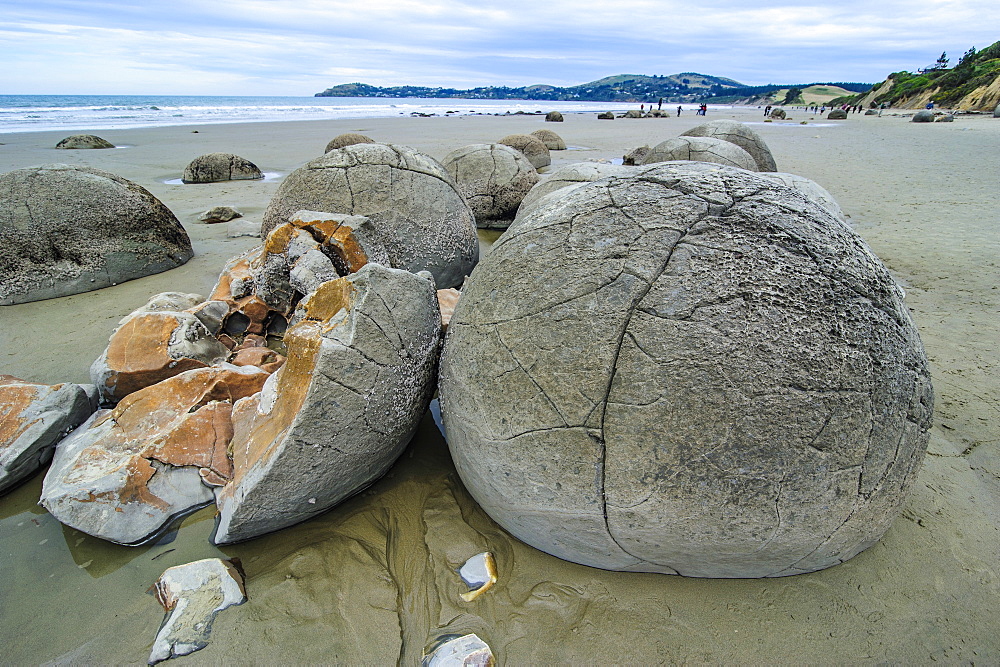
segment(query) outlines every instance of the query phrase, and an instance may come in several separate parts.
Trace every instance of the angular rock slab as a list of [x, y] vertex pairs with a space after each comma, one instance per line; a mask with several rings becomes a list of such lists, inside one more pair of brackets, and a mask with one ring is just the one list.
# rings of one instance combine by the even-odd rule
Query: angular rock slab
[[7, 375], [0, 375], [0, 494], [5, 492], [38, 470], [51, 459], [57, 442], [87, 419], [96, 409], [84, 388], [75, 384], [44, 385], [29, 383]]
[[861, 238], [830, 213], [796, 192], [750, 172], [711, 164], [668, 162], [576, 188], [517, 222], [501, 237], [467, 281], [448, 330], [440, 366], [439, 394], [446, 435], [458, 472], [471, 494], [500, 525], [528, 544], [561, 558], [605, 569], [660, 572], [705, 577], [783, 576], [821, 569], [846, 560], [879, 540], [899, 511], [926, 451], [933, 399], [925, 353], [896, 283]]
[[705, 162], [737, 167], [752, 171], [758, 171], [757, 162], [748, 152], [731, 142], [710, 137], [693, 137], [681, 136], [656, 144], [644, 158], [641, 164], [646, 165], [671, 161], [692, 161]]
[[93, 536], [124, 545], [141, 544], [153, 538], [175, 518], [212, 501], [211, 487], [223, 484], [232, 473], [226, 450], [233, 433], [231, 414], [234, 401], [259, 392], [269, 374], [254, 367], [237, 367], [228, 365], [190, 370], [126, 396], [113, 410], [100, 410], [57, 446], [53, 462], [44, 480], [40, 502], [58, 521]]
[[776, 164], [770, 150], [760, 135], [746, 124], [724, 119], [720, 119], [707, 122], [683, 132], [680, 136], [689, 136], [708, 137], [727, 141], [736, 145], [748, 152], [754, 160], [759, 172], [777, 172]]
[[0, 305], [8, 305], [64, 296], [103, 288], [125, 281], [158, 273], [183, 265], [193, 256], [191, 242], [185, 230], [170, 210], [144, 188], [119, 176], [89, 167], [52, 164], [0, 173]]
[[292, 525], [324, 511], [373, 482], [387, 470], [406, 447], [433, 394], [433, 381], [439, 347], [441, 322], [433, 283], [428, 278], [370, 263], [348, 277], [326, 282], [300, 302], [285, 338], [289, 361], [267, 381], [261, 393], [239, 402], [233, 411], [235, 433], [231, 448], [234, 471], [233, 480], [215, 492], [220, 518], [213, 541], [218, 544], [240, 541]]
[[154, 641], [148, 663], [152, 665], [171, 658], [190, 654], [207, 646], [213, 621], [218, 612], [231, 606], [242, 604], [247, 598], [242, 575], [231, 561], [211, 558], [169, 568], [163, 573], [154, 586], [157, 599], [167, 613], [166, 617]]
[[331, 151], [291, 173], [278, 188], [264, 214], [261, 233], [263, 238], [300, 209], [366, 216], [381, 233], [391, 266], [416, 273], [425, 270], [431, 272], [438, 286], [443, 288], [459, 286], [478, 260], [479, 247], [474, 217], [453, 179], [437, 161], [410, 148], [377, 143], [352, 145]]
[[442, 164], [455, 180], [475, 215], [477, 227], [488, 229], [506, 229], [514, 218], [523, 198], [539, 180], [537, 171], [522, 153], [504, 144], [473, 144], [452, 151], [442, 160]]

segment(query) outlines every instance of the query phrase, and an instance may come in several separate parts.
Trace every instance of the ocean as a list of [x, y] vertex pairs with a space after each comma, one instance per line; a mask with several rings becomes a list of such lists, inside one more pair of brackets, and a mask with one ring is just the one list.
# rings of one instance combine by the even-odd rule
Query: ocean
[[58, 130], [99, 130], [147, 127], [268, 121], [323, 120], [358, 118], [378, 118], [425, 114], [448, 115], [495, 114], [557, 110], [566, 113], [612, 110], [619, 111], [638, 107], [636, 103], [580, 102], [509, 100], [399, 98], [260, 97], [236, 96], [32, 95], [0, 95], [0, 133]]

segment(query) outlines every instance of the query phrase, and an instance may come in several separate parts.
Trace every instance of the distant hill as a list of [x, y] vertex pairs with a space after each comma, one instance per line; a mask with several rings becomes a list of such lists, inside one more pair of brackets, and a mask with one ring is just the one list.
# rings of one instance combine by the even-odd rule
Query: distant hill
[[317, 97], [370, 97], [403, 98], [410, 97], [480, 99], [511, 99], [573, 101], [655, 102], [662, 98], [667, 102], [689, 102], [699, 100], [707, 95], [717, 95], [729, 90], [743, 88], [743, 84], [731, 79], [690, 72], [671, 75], [642, 75], [624, 74], [606, 77], [592, 82], [570, 87], [560, 87], [542, 84], [519, 87], [490, 86], [464, 90], [450, 88], [409, 86], [379, 87], [361, 83], [340, 84], [314, 95]]
[[960, 110], [991, 111], [1000, 103], [1000, 41], [980, 51], [972, 48], [964, 54], [955, 67], [949, 69], [944, 54], [936, 65], [913, 73], [907, 71], [895, 72], [866, 94], [837, 99], [834, 103], [860, 104], [866, 107], [877, 107], [883, 103], [896, 108], [922, 108], [931, 100], [938, 106]]
[[[810, 83], [790, 85], [786, 84], [782, 85], [746, 86], [727, 90], [720, 94], [704, 98], [704, 102], [723, 104], [822, 104], [839, 97], [869, 91], [873, 84], [867, 83], [837, 82], [835, 83]], [[793, 93], [792, 98], [788, 99], [789, 93]]]

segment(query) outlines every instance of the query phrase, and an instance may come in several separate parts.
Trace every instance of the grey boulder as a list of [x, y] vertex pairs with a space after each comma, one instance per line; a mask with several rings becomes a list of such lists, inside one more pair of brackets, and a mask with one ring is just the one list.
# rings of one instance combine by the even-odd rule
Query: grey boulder
[[546, 114], [545, 121], [548, 122], [563, 122], [564, 120], [563, 114], [557, 111], [551, 111]]
[[351, 132], [353, 133], [343, 133], [333, 138], [327, 145], [324, 152], [328, 152], [348, 146], [363, 143], [375, 143], [374, 140], [366, 135]]
[[213, 542], [220, 544], [244, 540], [300, 522], [324, 511], [373, 482], [391, 466], [409, 442], [432, 397], [440, 340], [441, 321], [433, 282], [426, 277], [374, 264], [369, 264], [345, 278], [326, 282], [302, 300], [284, 337], [290, 361], [269, 378], [261, 392], [237, 403], [233, 412], [234, 434], [231, 446], [234, 472], [233, 480], [216, 491], [219, 519]]
[[897, 517], [926, 451], [933, 399], [926, 356], [899, 289], [886, 268], [856, 233], [808, 198], [749, 171], [698, 163], [673, 163], [642, 168], [574, 189], [521, 220], [501, 237], [469, 278], [448, 329], [440, 367], [439, 390], [446, 437], [460, 477], [480, 506], [515, 537], [552, 555], [599, 568], [712, 577], [791, 576], [841, 563], [876, 542]]
[[629, 166], [633, 166], [641, 164], [643, 159], [647, 156], [651, 149], [648, 145], [644, 145], [631, 150], [623, 156], [623, 164]]
[[777, 172], [776, 164], [770, 150], [760, 135], [746, 124], [730, 120], [721, 119], [707, 122], [682, 133], [681, 136], [688, 136], [707, 137], [724, 140], [734, 144], [748, 152], [753, 158], [759, 172]]
[[1000, 118], [1000, 104], [998, 104], [994, 110], [993, 113], [993, 117], [996, 118]]
[[628, 174], [630, 170], [626, 166], [609, 163], [587, 162], [569, 164], [559, 168], [547, 175], [537, 184], [533, 187], [523, 199], [517, 213], [517, 219], [521, 218], [551, 195], [566, 188], [572, 188], [611, 176]]
[[662, 162], [679, 160], [705, 162], [738, 167], [752, 171], [758, 171], [757, 163], [747, 151], [728, 141], [709, 137], [694, 137], [680, 136], [657, 144], [643, 159], [642, 166]]
[[826, 119], [833, 120], [845, 120], [849, 117], [846, 111], [842, 109], [834, 109], [829, 112]]
[[517, 213], [518, 207], [525, 195], [540, 180], [536, 170], [525, 156], [511, 147], [501, 144], [473, 144], [451, 152], [442, 160], [442, 164], [455, 180], [475, 215], [477, 227], [491, 229], [506, 229]]
[[92, 399], [85, 387], [75, 384], [42, 385], [23, 381], [11, 376], [0, 375], [0, 493], [4, 493], [37, 471], [51, 459], [58, 441], [86, 420], [96, 409], [96, 394]]
[[798, 175], [780, 172], [767, 172], [760, 175], [764, 177], [796, 190], [815, 203], [821, 206], [839, 220], [846, 221], [843, 211], [833, 196], [824, 188], [814, 181]]
[[567, 146], [564, 140], [555, 132], [547, 129], [540, 129], [531, 132], [529, 136], [532, 136], [543, 142], [550, 151], [557, 150], [566, 150]]
[[935, 121], [935, 114], [932, 110], [924, 109], [915, 113], [910, 122], [921, 123], [930, 123]]
[[787, 114], [786, 114], [785, 110], [778, 108], [780, 109], [773, 109], [770, 113], [770, 118], [782, 120], [787, 118]]
[[497, 142], [509, 146], [522, 153], [531, 163], [536, 169], [540, 169], [551, 164], [551, 158], [550, 153], [544, 142], [536, 137], [525, 134], [512, 134], [504, 137]]
[[377, 144], [357, 144], [334, 150], [294, 171], [282, 182], [264, 213], [261, 231], [262, 238], [300, 209], [367, 216], [381, 232], [392, 266], [414, 272], [429, 270], [440, 287], [457, 287], [478, 261], [479, 248], [474, 216], [452, 177], [436, 160], [407, 147]]
[[65, 138], [58, 142], [55, 147], [58, 149], [102, 149], [115, 148], [115, 145], [96, 135], [84, 134], [79, 135], [73, 135]]
[[193, 256], [191, 242], [186, 232], [172, 212], [144, 188], [119, 176], [93, 168], [54, 164], [15, 170], [0, 175], [0, 305], [16, 304], [86, 292], [179, 267]]
[[258, 180], [264, 178], [263, 174], [255, 164], [244, 158], [230, 153], [217, 152], [200, 156], [191, 161], [185, 168], [182, 177], [182, 182], [190, 184], [220, 182], [238, 180]]
[[214, 224], [224, 222], [228, 222], [234, 219], [242, 217], [242, 213], [234, 208], [227, 206], [216, 206], [204, 212], [198, 216], [198, 220], [207, 224]]

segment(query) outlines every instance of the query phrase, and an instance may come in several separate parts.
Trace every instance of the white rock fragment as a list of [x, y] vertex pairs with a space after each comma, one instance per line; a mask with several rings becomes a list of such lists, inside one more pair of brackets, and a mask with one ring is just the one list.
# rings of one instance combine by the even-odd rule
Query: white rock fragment
[[445, 642], [437, 647], [431, 654], [425, 657], [422, 663], [425, 667], [492, 667], [495, 663], [495, 659], [489, 646], [475, 634], [468, 634]]
[[470, 591], [461, 594], [462, 599], [468, 602], [475, 600], [478, 596], [490, 589], [497, 580], [497, 573], [495, 560], [492, 552], [483, 552], [467, 560], [458, 572], [464, 583], [470, 587]]
[[168, 614], [156, 637], [148, 662], [151, 665], [173, 657], [187, 655], [207, 646], [213, 620], [218, 612], [230, 606], [241, 604], [247, 600], [242, 576], [232, 562], [214, 558], [201, 560], [170, 568], [163, 573], [154, 586], [157, 599]]

